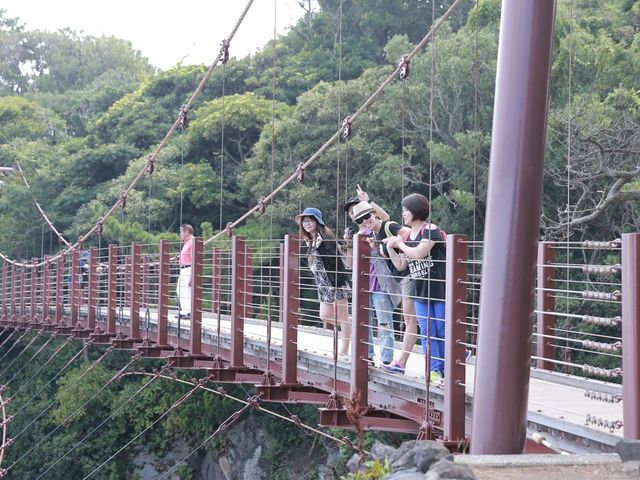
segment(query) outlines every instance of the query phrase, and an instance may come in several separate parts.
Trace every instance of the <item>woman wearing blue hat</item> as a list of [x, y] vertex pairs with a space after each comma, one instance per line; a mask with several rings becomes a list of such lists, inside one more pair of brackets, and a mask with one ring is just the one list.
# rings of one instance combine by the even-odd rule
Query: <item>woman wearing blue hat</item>
[[348, 355], [351, 332], [351, 327], [348, 316], [348, 300], [351, 296], [350, 275], [347, 271], [337, 247], [336, 237], [330, 228], [326, 226], [323, 220], [321, 211], [315, 208], [306, 208], [301, 214], [296, 216], [295, 220], [300, 227], [300, 238], [305, 240], [307, 246], [308, 264], [314, 278], [318, 291], [318, 296], [320, 303], [319, 314], [325, 326], [337, 323], [341, 328], [341, 335], [338, 354], [343, 355]]

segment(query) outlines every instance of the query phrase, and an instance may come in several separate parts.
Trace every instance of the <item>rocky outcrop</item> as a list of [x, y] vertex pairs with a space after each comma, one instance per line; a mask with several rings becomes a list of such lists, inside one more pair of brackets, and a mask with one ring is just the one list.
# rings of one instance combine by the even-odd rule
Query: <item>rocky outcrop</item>
[[[413, 441], [404, 442], [397, 450], [377, 442], [371, 448], [369, 459], [383, 462], [388, 461], [392, 472], [383, 478], [385, 480], [474, 480], [475, 476], [469, 466], [453, 463], [453, 457], [446, 447], [437, 442], [431, 441]], [[365, 470], [366, 466], [361, 463], [359, 455], [355, 454], [349, 461], [347, 466], [352, 473], [360, 470]]]

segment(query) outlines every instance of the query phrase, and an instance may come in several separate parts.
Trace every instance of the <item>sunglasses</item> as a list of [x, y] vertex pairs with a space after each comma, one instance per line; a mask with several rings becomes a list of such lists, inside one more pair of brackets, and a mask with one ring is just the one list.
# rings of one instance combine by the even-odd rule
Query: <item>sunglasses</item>
[[370, 212], [365, 215], [359, 218], [355, 219], [355, 223], [359, 225], [363, 223], [365, 220], [369, 219], [372, 215], [372, 213]]

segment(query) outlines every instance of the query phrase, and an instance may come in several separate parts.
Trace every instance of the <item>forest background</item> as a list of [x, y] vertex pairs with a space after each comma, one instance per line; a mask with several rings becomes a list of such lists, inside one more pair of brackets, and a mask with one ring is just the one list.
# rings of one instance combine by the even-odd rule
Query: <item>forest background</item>
[[[289, 33], [268, 44], [254, 56], [236, 59], [217, 69], [189, 113], [189, 128], [174, 135], [156, 161], [156, 172], [129, 196], [124, 214], [112, 216], [105, 225], [104, 238], [109, 242], [151, 241], [171, 233], [176, 240], [181, 213], [206, 238], [247, 211], [306, 160], [337, 130], [345, 116], [357, 109], [431, 25], [432, 4], [425, 2], [346, 1], [340, 22], [340, 1], [320, 1], [318, 11], [308, 11]], [[17, 20], [0, 16], [0, 50], [4, 59], [0, 71], [0, 166], [21, 165], [32, 188], [27, 189], [18, 175], [3, 177], [0, 192], [0, 250], [13, 258], [28, 258], [59, 250], [58, 239], [45, 228], [32, 201], [38, 200], [59, 230], [70, 240], [86, 232], [114, 204], [170, 127], [206, 70], [205, 66], [177, 66], [167, 71], [156, 71], [129, 43], [112, 37], [88, 37], [66, 30], [53, 33], [29, 30]], [[485, 0], [474, 10], [474, 2], [465, 2], [438, 33], [435, 42], [412, 62], [409, 80], [393, 83], [354, 125], [351, 141], [334, 145], [307, 169], [304, 182], [285, 189], [268, 208], [275, 238], [295, 229], [291, 217], [310, 204], [323, 210], [330, 226], [340, 229], [346, 225], [340, 206], [361, 185], [398, 220], [402, 195], [417, 190], [433, 200], [433, 218], [449, 232], [464, 233], [481, 240], [483, 231], [499, 25], [499, 1]], [[559, 2], [556, 21], [546, 159], [542, 224], [546, 239], [610, 239], [639, 228], [638, 175], [640, 95], [638, 91], [640, 4], [635, 0]], [[264, 234], [263, 218], [255, 215], [235, 231], [254, 239]], [[446, 2], [435, 11], [437, 18], [447, 6]]]
[[[189, 113], [189, 127], [175, 134], [156, 160], [156, 170], [129, 195], [126, 210], [108, 218], [100, 242], [126, 244], [177, 238], [180, 217], [196, 226], [196, 234], [208, 238], [255, 205], [331, 137], [347, 114], [354, 112], [379, 85], [451, 2], [364, 0], [320, 0], [318, 10], [309, 9], [289, 32], [264, 46], [256, 55], [234, 59], [217, 69]], [[62, 245], [43, 222], [33, 203], [37, 199], [58, 229], [72, 242], [95, 225], [144, 165], [207, 70], [205, 66], [178, 66], [159, 72], [127, 42], [113, 37], [90, 37], [68, 30], [53, 32], [35, 31], [0, 12], [0, 166], [21, 165], [31, 186], [27, 189], [18, 174], [0, 176], [0, 251], [17, 260], [57, 252]], [[234, 232], [257, 241], [295, 231], [293, 216], [306, 206], [320, 207], [329, 225], [340, 231], [347, 223], [340, 206], [360, 185], [397, 220], [403, 194], [418, 191], [432, 199], [434, 220], [448, 231], [482, 240], [500, 17], [500, 1], [464, 2], [437, 34], [434, 42], [412, 61], [409, 79], [392, 83], [355, 124], [350, 141], [336, 143], [305, 171], [304, 183], [294, 183], [277, 196], [265, 216], [252, 216]], [[541, 237], [558, 240], [610, 240], [640, 227], [640, 1], [560, 0], [557, 5], [545, 166]], [[188, 423], [189, 414], [220, 423], [232, 408], [203, 397], [202, 402], [142, 439], [161, 451], [170, 448], [172, 434], [196, 443], [210, 429]], [[113, 371], [106, 364], [80, 388], [67, 389], [77, 370], [60, 379], [52, 393], [60, 405], [20, 441], [29, 446], [76, 407], [84, 389], [103, 384]], [[115, 417], [115, 426], [99, 440], [103, 448], [124, 444], [147, 419], [158, 415], [181, 386], [165, 386], [141, 398], [143, 418]], [[46, 443], [34, 461], [44, 466], [80, 437], [94, 418], [78, 413], [65, 429], [64, 438]], [[79, 451], [79, 461], [60, 464], [60, 471], [81, 471], [100, 457], [95, 448]], [[128, 385], [91, 405], [91, 412], [109, 412], [119, 394], [124, 399], [134, 386]], [[275, 453], [299, 441], [280, 431], [283, 442], [272, 447]], [[127, 469], [126, 458], [108, 467], [115, 479]], [[37, 416], [39, 402], [29, 406]]]

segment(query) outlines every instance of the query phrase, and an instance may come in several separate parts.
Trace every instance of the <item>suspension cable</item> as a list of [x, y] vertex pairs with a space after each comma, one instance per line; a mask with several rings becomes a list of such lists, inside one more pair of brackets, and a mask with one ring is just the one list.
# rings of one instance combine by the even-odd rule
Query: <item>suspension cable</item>
[[[244, 9], [228, 37], [223, 41], [218, 55], [203, 77], [195, 90], [187, 102], [183, 105], [183, 109], [188, 111], [201, 93], [218, 64], [228, 59], [228, 48], [230, 43], [247, 14], [254, 0], [248, 0]], [[54, 261], [68, 253], [83, 243], [95, 233], [97, 229], [97, 225], [95, 225], [83, 235], [72, 245], [68, 245], [65, 250], [56, 254], [50, 261]], [[178, 116], [160, 143], [151, 155], [153, 158], [157, 158], [159, 154], [164, 148], [180, 124], [182, 115]], [[146, 172], [146, 164], [138, 173], [121, 195], [125, 197], [132, 191]], [[32, 269], [35, 265], [19, 262], [11, 259], [2, 253], [0, 253], [0, 258], [11, 264], [21, 266]], [[112, 215], [120, 204], [119, 198], [101, 218], [105, 220]], [[41, 266], [43, 262], [35, 266]]]
[[90, 344], [90, 342], [86, 342], [82, 348], [64, 365], [62, 369], [43, 386], [26, 402], [22, 406], [14, 415], [16, 418], [38, 395], [59, 377], [86, 349]]
[[[25, 458], [34, 450], [70, 420], [87, 405], [100, 394], [112, 383], [121, 377], [126, 370], [135, 362], [139, 360], [142, 357], [138, 354], [133, 356], [128, 364], [122, 368], [107, 382], [80, 406], [75, 409], [61, 422], [53, 429], [43, 437], [26, 452], [13, 463], [10, 468], [12, 468], [24, 458]], [[54, 401], [45, 411], [46, 411], [58, 401]], [[77, 384], [79, 380], [76, 380], [70, 387]]]
[[[49, 337], [38, 349], [22, 366], [16, 373], [12, 375], [11, 379], [7, 381], [5, 385], [9, 385], [31, 362], [34, 358], [38, 356], [48, 345], [52, 341], [56, 338], [55, 334]], [[7, 367], [7, 371], [8, 369], [10, 367]]]
[[[442, 17], [435, 22], [430, 30], [406, 57], [410, 61], [424, 47], [434, 34], [444, 23], [450, 17], [452, 13], [462, 0], [454, 0], [449, 8]], [[356, 112], [350, 115], [350, 122], [353, 123], [380, 95], [383, 91], [395, 78], [404, 64], [399, 64], [393, 71], [379, 86], [359, 108]], [[319, 158], [341, 135], [343, 130], [342, 125], [322, 146], [303, 163], [299, 166], [303, 171], [309, 165]], [[284, 189], [288, 184], [297, 179], [298, 175], [298, 171], [293, 173], [265, 198], [264, 201], [269, 201]], [[244, 214], [233, 222], [228, 223], [227, 229], [233, 229], [257, 211], [260, 206], [256, 205], [250, 209]], [[219, 237], [225, 232], [221, 230], [205, 241], [205, 245], [213, 241]]]
[[88, 433], [78, 442], [61, 456], [42, 473], [35, 479], [38, 480], [48, 473], [50, 470], [82, 444], [94, 433], [99, 429], [108, 421], [112, 419], [116, 413], [117, 413], [132, 400], [156, 380], [160, 377], [159, 376], [171, 367], [172, 363], [171, 362], [164, 365], [161, 370], [155, 373], [153, 377], [148, 382], [143, 385], [135, 392], [115, 409], [114, 409], [110, 415]]
[[61, 343], [54, 353], [48, 357], [45, 363], [25, 382], [19, 387], [13, 395], [14, 399], [18, 393], [32, 381], [35, 377], [39, 375], [42, 371], [52, 360], [56, 358], [59, 353], [68, 345], [73, 341], [73, 337], [67, 337], [65, 342]]
[[42, 331], [37, 331], [35, 335], [33, 337], [29, 342], [20, 352], [7, 366], [3, 368], [2, 372], [0, 372], [0, 375], [4, 375], [22, 355], [25, 351], [27, 351], [40, 336], [42, 333]]
[[194, 382], [195, 386], [190, 390], [184, 394], [177, 400], [155, 420], [109, 457], [82, 479], [85, 480], [91, 477], [99, 470], [135, 441], [157, 424], [171, 412], [194, 394], [198, 390], [208, 382], [210, 378], [206, 377]]

